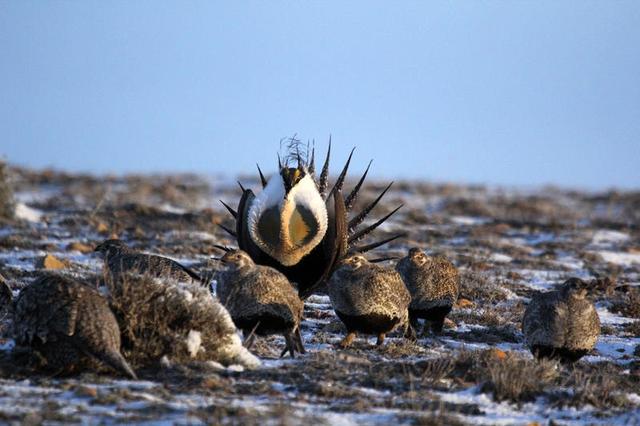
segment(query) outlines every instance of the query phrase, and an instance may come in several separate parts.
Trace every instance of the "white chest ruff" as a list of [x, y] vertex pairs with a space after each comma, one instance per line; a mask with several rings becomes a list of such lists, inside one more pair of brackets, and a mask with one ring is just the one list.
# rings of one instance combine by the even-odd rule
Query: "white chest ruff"
[[[291, 266], [296, 264], [319, 244], [326, 234], [328, 223], [328, 217], [325, 203], [320, 195], [312, 178], [308, 174], [304, 177], [286, 194], [284, 184], [280, 175], [276, 174], [269, 181], [267, 185], [261, 193], [257, 195], [249, 209], [248, 220], [248, 228], [251, 239], [259, 248], [285, 266]], [[295, 238], [295, 223], [304, 224], [302, 215], [309, 226], [308, 233], [303, 239]]]

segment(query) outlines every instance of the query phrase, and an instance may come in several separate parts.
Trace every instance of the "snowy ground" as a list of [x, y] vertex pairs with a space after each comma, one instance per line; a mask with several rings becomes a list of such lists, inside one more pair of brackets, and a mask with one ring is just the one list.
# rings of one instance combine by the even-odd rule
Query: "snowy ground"
[[[310, 422], [332, 424], [511, 424], [546, 423], [550, 418], [561, 424], [638, 424], [640, 416], [640, 256], [640, 193], [588, 193], [548, 188], [524, 191], [476, 186], [434, 185], [422, 182], [398, 182], [374, 211], [378, 218], [402, 202], [405, 206], [379, 231], [377, 237], [403, 230], [409, 236], [377, 251], [374, 255], [404, 255], [408, 247], [417, 246], [448, 257], [459, 267], [462, 278], [461, 302], [450, 315], [452, 322], [441, 336], [423, 336], [414, 344], [393, 335], [383, 347], [374, 347], [374, 339], [359, 339], [350, 351], [335, 349], [344, 332], [325, 295], [314, 295], [307, 301], [302, 328], [308, 353], [294, 360], [277, 358], [284, 343], [280, 336], [259, 341], [254, 350], [265, 362], [258, 371], [219, 370], [207, 365], [177, 365], [139, 369], [140, 381], [130, 381], [89, 373], [69, 378], [26, 376], [5, 364], [0, 365], [0, 422], [144, 422], [276, 424]], [[208, 258], [220, 254], [211, 243], [233, 244], [215, 224], [230, 222], [218, 199], [235, 204], [240, 193], [234, 181], [188, 175], [99, 177], [42, 171], [13, 170], [19, 221], [0, 223], [0, 271], [9, 280], [15, 293], [40, 272], [39, 261], [48, 253], [66, 263], [65, 272], [95, 283], [102, 262], [88, 250], [111, 234], [123, 238], [141, 250], [164, 254], [206, 273], [216, 266]], [[552, 366], [530, 391], [505, 396], [501, 390], [507, 385], [492, 373], [503, 372], [507, 382], [532, 381], [522, 373], [539, 367], [523, 346], [519, 323], [525, 306], [534, 291], [550, 289], [572, 275], [590, 281], [604, 329], [595, 350], [573, 367]], [[371, 200], [385, 184], [381, 181], [367, 186], [355, 209]], [[12, 348], [4, 319], [0, 348], [6, 355]], [[244, 177], [241, 182], [258, 190], [256, 180]]]

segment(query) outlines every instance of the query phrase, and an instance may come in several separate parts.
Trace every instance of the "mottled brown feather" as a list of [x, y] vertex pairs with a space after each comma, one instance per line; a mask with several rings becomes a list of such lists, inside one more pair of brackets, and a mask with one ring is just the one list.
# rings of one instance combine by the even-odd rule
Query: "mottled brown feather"
[[120, 275], [124, 273], [133, 272], [158, 278], [170, 278], [182, 282], [199, 284], [203, 284], [203, 279], [192, 270], [173, 260], [162, 256], [150, 254], [139, 253], [128, 247], [121, 240], [107, 240], [98, 246], [96, 250], [104, 254], [105, 262], [103, 270], [105, 274]]
[[235, 324], [246, 333], [250, 333], [259, 321], [257, 333], [262, 335], [271, 334], [285, 334], [285, 339], [292, 334], [297, 332], [301, 322], [304, 306], [295, 289], [284, 275], [275, 269], [267, 266], [256, 265], [246, 253], [240, 250], [233, 250], [226, 253], [222, 260], [227, 267], [216, 275], [216, 292], [220, 302], [227, 308]]
[[401, 259], [396, 266], [396, 270], [400, 273], [406, 286], [410, 293], [412, 298], [409, 310], [427, 310], [435, 307], [444, 306], [451, 307], [457, 299], [459, 290], [459, 273], [453, 264], [445, 258], [428, 256], [421, 252], [410, 251], [409, 255]]
[[552, 349], [559, 353], [575, 352], [586, 353], [594, 348], [600, 333], [600, 320], [594, 305], [591, 301], [587, 299], [582, 281], [578, 279], [570, 279], [557, 290], [537, 294], [533, 296], [524, 314], [522, 322], [522, 328], [526, 344], [533, 353], [540, 348]]
[[21, 291], [14, 304], [14, 313], [13, 334], [18, 345], [28, 346], [42, 354], [51, 368], [70, 370], [84, 364], [88, 356], [106, 363], [129, 377], [135, 378], [135, 375], [120, 353], [120, 332], [118, 324], [105, 299], [94, 289], [86, 285], [66, 277], [54, 275], [46, 275], [37, 279]]
[[[356, 318], [397, 319], [391, 329], [381, 329], [377, 330], [375, 325], [369, 324], [347, 325], [347, 328], [353, 327], [355, 331], [362, 332], [385, 333], [391, 331], [399, 326], [408, 326], [408, 307], [411, 301], [411, 297], [398, 273], [392, 269], [368, 262], [364, 257], [357, 255], [344, 260], [328, 281], [328, 291], [334, 310], [342, 316], [343, 323], [346, 316]], [[380, 321], [385, 323], [379, 327], [387, 328], [389, 324], [385, 321]]]

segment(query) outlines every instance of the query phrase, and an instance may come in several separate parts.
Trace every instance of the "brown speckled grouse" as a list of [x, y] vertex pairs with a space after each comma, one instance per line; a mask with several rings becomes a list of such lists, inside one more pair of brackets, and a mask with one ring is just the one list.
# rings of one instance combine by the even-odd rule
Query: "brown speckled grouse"
[[586, 284], [578, 278], [570, 278], [557, 290], [537, 294], [533, 296], [524, 314], [522, 326], [526, 344], [534, 355], [539, 358], [558, 358], [563, 362], [575, 362], [594, 348], [600, 333], [600, 320], [594, 305], [586, 296]]
[[404, 326], [405, 333], [409, 333], [408, 310], [411, 297], [400, 276], [395, 270], [383, 267], [369, 262], [361, 255], [356, 255], [345, 259], [334, 273], [328, 283], [328, 291], [332, 305], [337, 315], [346, 326], [348, 334], [340, 344], [344, 349], [350, 345], [358, 332], [377, 335], [377, 345], [382, 345], [385, 335], [399, 326]]
[[258, 335], [284, 334], [286, 344], [286, 348], [282, 355], [288, 351], [293, 358], [296, 352], [305, 353], [299, 329], [303, 311], [303, 303], [300, 299], [296, 290], [282, 273], [271, 267], [256, 265], [253, 261], [243, 250], [230, 250], [220, 259], [227, 267], [216, 275], [217, 285], [216, 292], [220, 301], [228, 310], [235, 324], [247, 335], [253, 331]]
[[91, 358], [102, 362], [119, 372], [131, 378], [137, 377], [120, 352], [120, 331], [117, 322], [104, 297], [95, 289], [69, 278], [56, 275], [45, 275], [40, 277], [21, 291], [13, 304], [13, 334], [17, 345], [29, 347], [42, 355], [50, 368], [67, 373], [75, 370]]
[[450, 312], [458, 296], [459, 286], [459, 279], [458, 272], [454, 265], [446, 259], [441, 257], [429, 257], [416, 247], [409, 250], [408, 255], [399, 261], [396, 267], [411, 295], [412, 299], [409, 309], [410, 322], [417, 331], [419, 317], [426, 320], [425, 326], [430, 324], [433, 331], [437, 333], [441, 332], [446, 315]]
[[115, 239], [111, 239], [103, 242], [96, 247], [95, 251], [104, 254], [104, 271], [105, 275], [110, 274], [116, 276], [128, 272], [136, 272], [142, 274], [147, 274], [153, 277], [167, 277], [172, 278], [178, 281], [199, 284], [203, 284], [202, 278], [192, 270], [171, 259], [156, 255], [140, 253], [128, 247], [123, 241]]

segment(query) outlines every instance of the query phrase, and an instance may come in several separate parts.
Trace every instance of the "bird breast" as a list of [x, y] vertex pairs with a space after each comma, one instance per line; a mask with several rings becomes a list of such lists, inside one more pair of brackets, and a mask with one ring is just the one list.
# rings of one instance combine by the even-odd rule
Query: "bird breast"
[[250, 237], [259, 248], [285, 266], [291, 266], [296, 264], [322, 241], [327, 230], [328, 224], [328, 217], [326, 207], [310, 175], [303, 177], [287, 194], [280, 176], [275, 174], [270, 180], [265, 188], [255, 199], [249, 210], [248, 224]]

